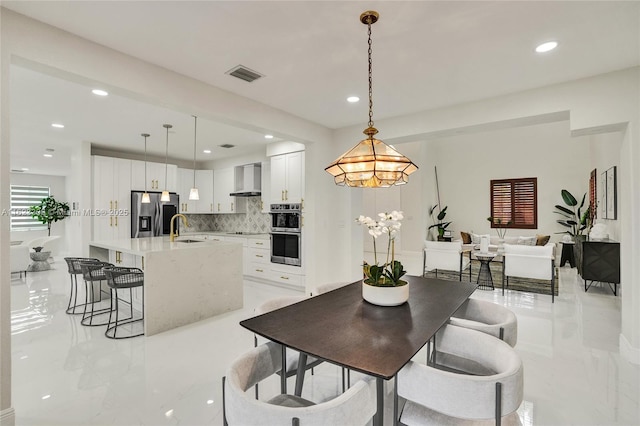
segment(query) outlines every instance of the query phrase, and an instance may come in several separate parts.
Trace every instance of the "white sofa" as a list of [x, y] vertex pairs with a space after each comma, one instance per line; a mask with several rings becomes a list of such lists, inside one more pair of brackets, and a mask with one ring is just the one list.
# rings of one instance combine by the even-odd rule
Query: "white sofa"
[[[497, 251], [500, 242], [498, 236], [492, 236], [488, 234], [474, 234], [470, 234], [472, 241], [470, 246], [475, 249], [479, 249], [480, 241], [483, 236], [489, 237], [489, 251]], [[537, 241], [537, 236], [505, 236], [504, 240], [504, 244], [520, 245], [524, 245], [535, 246]]]
[[554, 302], [555, 288], [554, 263], [555, 243], [548, 243], [543, 246], [532, 246], [513, 244], [505, 244], [503, 256], [503, 296], [504, 294], [505, 283], [508, 288], [508, 277], [513, 277], [528, 278], [542, 280], [550, 280], [551, 288], [552, 302]]
[[29, 249], [28, 245], [24, 244], [10, 246], [10, 273], [19, 273], [21, 278], [23, 272], [26, 278], [27, 269], [30, 263]]

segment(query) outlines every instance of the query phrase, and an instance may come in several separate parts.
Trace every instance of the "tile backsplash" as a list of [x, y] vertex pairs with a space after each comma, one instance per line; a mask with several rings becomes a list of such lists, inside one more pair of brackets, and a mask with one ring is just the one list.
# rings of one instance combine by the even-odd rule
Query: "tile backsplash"
[[228, 214], [186, 214], [189, 220], [190, 225], [189, 232], [249, 232], [266, 233], [270, 232], [270, 215], [261, 212], [261, 201], [260, 197], [247, 197], [246, 213]]

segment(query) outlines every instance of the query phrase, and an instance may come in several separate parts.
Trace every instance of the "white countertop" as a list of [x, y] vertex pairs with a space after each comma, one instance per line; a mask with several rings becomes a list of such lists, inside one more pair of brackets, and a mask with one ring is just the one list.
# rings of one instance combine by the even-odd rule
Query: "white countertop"
[[188, 243], [180, 242], [180, 240], [190, 239], [188, 235], [183, 235], [176, 238], [176, 241], [170, 242], [168, 236], [164, 237], [134, 238], [109, 241], [92, 241], [88, 245], [111, 250], [115, 250], [136, 255], [144, 255], [149, 252], [164, 251], [179, 250], [208, 247], [214, 245], [235, 244], [234, 242], [220, 241], [205, 241], [194, 243]]
[[269, 233], [256, 233], [258, 234], [248, 233], [238, 234], [230, 232], [218, 231], [192, 232], [191, 231], [187, 232], [183, 231], [181, 234], [182, 237], [190, 236], [188, 237], [194, 237], [198, 235], [211, 235], [225, 237], [241, 238], [258, 239], [263, 239], [268, 240], [270, 237]]

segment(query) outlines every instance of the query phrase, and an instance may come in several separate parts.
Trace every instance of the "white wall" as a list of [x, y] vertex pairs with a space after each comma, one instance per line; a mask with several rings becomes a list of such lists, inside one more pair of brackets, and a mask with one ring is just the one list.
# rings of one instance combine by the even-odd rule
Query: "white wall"
[[495, 234], [486, 218], [490, 216], [490, 180], [537, 177], [538, 229], [509, 229], [506, 234], [512, 236], [524, 236], [540, 234], [552, 236], [552, 241], [560, 241], [561, 235], [554, 234], [567, 230], [556, 222], [561, 216], [554, 213], [556, 204], [562, 204], [561, 189], [567, 189], [580, 201], [581, 197], [588, 192], [589, 174], [591, 167], [588, 139], [584, 137], [571, 137], [568, 122], [564, 121], [446, 138], [431, 142], [437, 146], [437, 161], [442, 205], [448, 205], [446, 220], [454, 221], [450, 226], [456, 238], [460, 238], [460, 231]]
[[[623, 137], [623, 132], [614, 132], [605, 134], [589, 136], [590, 142], [590, 149], [591, 169], [596, 169], [597, 193], [597, 200], [601, 199], [602, 179], [602, 173], [613, 166], [617, 167], [618, 177], [620, 172], [620, 153]], [[620, 230], [620, 215], [623, 210], [622, 205], [627, 201], [620, 197], [620, 183], [617, 186], [617, 207], [618, 217], [614, 220], [603, 218], [602, 211], [607, 207], [602, 204], [598, 205], [596, 223], [607, 225], [607, 231], [611, 239], [619, 241], [621, 237]]]
[[[22, 173], [11, 173], [11, 185], [40, 186], [49, 187], [51, 196], [55, 197], [58, 202], [68, 202], [71, 209], [71, 204], [67, 195], [66, 184], [66, 178], [62, 176], [41, 175]], [[67, 252], [67, 245], [65, 237], [66, 232], [65, 228], [70, 218], [64, 220], [52, 223], [51, 232], [51, 236], [59, 236], [62, 238], [55, 242], [54, 256], [59, 256]], [[10, 231], [11, 241], [15, 240], [28, 241], [37, 238], [47, 236], [47, 229], [35, 231]]]

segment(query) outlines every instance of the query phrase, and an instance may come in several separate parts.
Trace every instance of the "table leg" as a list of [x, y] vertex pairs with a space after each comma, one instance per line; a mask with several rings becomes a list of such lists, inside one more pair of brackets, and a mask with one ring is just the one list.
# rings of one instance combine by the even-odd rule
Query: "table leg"
[[296, 396], [301, 396], [304, 379], [306, 367], [307, 359], [307, 354], [300, 352], [296, 377], [295, 389], [294, 394]]
[[398, 412], [398, 391], [397, 376], [398, 375], [394, 376], [394, 396], [393, 394], [394, 402], [393, 421], [393, 425], [395, 425], [399, 423]]
[[384, 379], [377, 377], [376, 380], [376, 391], [377, 405], [377, 409], [376, 413], [373, 418], [373, 426], [383, 426], [384, 416]]

